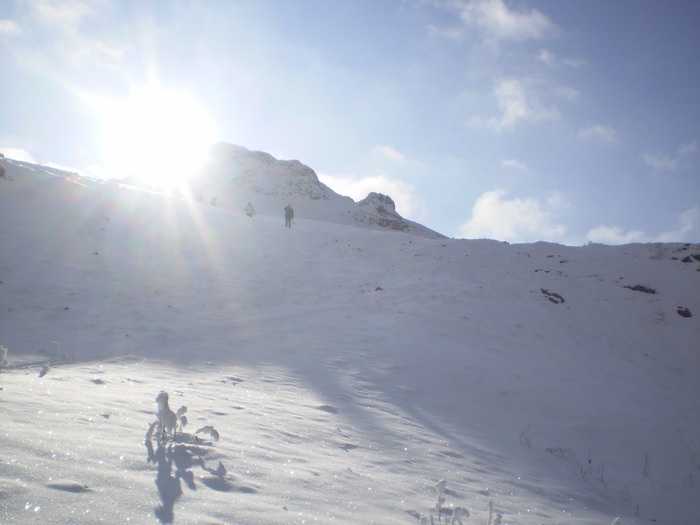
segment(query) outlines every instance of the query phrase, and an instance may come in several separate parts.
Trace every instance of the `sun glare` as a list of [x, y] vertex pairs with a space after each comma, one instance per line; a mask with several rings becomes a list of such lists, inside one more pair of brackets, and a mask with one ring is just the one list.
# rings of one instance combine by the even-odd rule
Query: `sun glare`
[[134, 93], [130, 99], [103, 101], [98, 104], [104, 128], [103, 145], [109, 168], [119, 171], [115, 175], [119, 177], [132, 177], [150, 186], [167, 191], [185, 188], [189, 178], [195, 174], [205, 160], [208, 148], [216, 140], [214, 124], [204, 107], [193, 98], [181, 93], [164, 91], [160, 89], [150, 89]]

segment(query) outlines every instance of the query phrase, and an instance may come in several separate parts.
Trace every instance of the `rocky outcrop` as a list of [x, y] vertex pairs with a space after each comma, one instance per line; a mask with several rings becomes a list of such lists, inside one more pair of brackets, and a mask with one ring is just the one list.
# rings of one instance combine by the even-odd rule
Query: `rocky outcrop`
[[395, 211], [395, 202], [387, 195], [371, 192], [366, 198], [358, 202], [358, 209], [355, 213], [355, 217], [358, 221], [362, 221], [377, 225], [381, 227], [397, 231], [408, 231], [410, 228], [410, 223]]

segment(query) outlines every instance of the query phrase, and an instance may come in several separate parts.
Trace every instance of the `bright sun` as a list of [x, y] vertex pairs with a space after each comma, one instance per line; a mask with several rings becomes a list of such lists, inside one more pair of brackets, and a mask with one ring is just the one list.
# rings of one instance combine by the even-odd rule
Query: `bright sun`
[[119, 171], [118, 177], [134, 177], [151, 186], [165, 190], [184, 189], [188, 180], [202, 165], [209, 147], [216, 139], [215, 126], [204, 107], [193, 98], [181, 93], [152, 88], [134, 93], [130, 99], [117, 101], [101, 101], [97, 106], [104, 125], [103, 145], [110, 167]]

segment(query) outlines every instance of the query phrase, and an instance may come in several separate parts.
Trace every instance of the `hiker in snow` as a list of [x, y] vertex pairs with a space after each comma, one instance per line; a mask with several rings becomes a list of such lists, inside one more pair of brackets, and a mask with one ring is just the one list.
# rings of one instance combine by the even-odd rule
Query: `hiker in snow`
[[216, 206], [217, 196], [215, 195], [211, 198], [210, 203], [211, 206]]
[[291, 204], [289, 204], [284, 208], [285, 214], [285, 226], [289, 228], [291, 228], [292, 219], [294, 218], [294, 212], [291, 206]]
[[245, 211], [248, 217], [253, 217], [255, 213], [254, 209], [251, 203], [249, 202], [245, 209]]

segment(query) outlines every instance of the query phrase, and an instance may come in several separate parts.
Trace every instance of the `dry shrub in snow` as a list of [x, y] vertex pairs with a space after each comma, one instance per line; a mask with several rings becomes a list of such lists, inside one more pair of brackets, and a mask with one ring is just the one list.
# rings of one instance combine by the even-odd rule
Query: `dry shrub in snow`
[[[447, 510], [443, 505], [445, 502], [444, 492], [446, 485], [446, 480], [441, 480], [434, 486], [437, 496], [436, 504], [434, 508], [437, 515], [437, 523], [442, 523], [442, 515], [445, 510]], [[470, 516], [469, 512], [466, 508], [460, 507], [455, 507], [452, 509], [452, 519], [448, 523], [451, 525], [464, 525], [462, 519]], [[421, 525], [434, 525], [436, 522], [433, 515], [423, 516], [420, 521]]]
[[[146, 435], [146, 439], [150, 441], [155, 434], [157, 441], [175, 441], [178, 432], [182, 432], [188, 421], [185, 415], [188, 407], [182, 406], [174, 413], [169, 406], [169, 396], [167, 392], [161, 391], [156, 398], [157, 410], [156, 419], [150, 426]], [[190, 440], [196, 439], [198, 434], [207, 434], [215, 441], [219, 441], [219, 433], [213, 426], [207, 425], [195, 431]]]
[[180, 407], [176, 413], [171, 410], [169, 406], [169, 394], [162, 390], [156, 398], [157, 409], [156, 420], [151, 424], [147, 433], [147, 439], [151, 440], [155, 431], [156, 439], [165, 441], [168, 440], [175, 440], [178, 429], [178, 422], [180, 431], [186, 425], [187, 420], [184, 415], [187, 410], [186, 406]]

